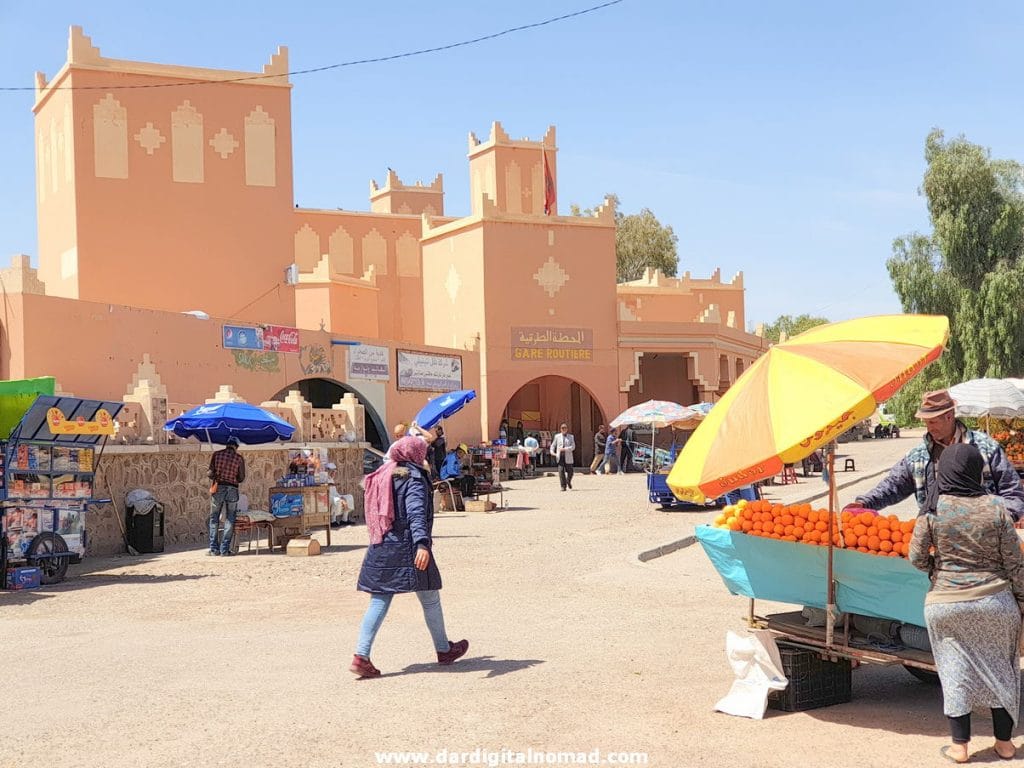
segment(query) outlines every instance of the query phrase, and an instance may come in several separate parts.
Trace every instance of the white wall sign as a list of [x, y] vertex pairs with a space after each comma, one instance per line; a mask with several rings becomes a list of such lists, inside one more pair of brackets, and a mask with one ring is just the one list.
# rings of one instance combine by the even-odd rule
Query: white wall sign
[[387, 347], [360, 344], [348, 348], [347, 361], [347, 373], [349, 379], [357, 379], [386, 381], [390, 379], [389, 351]]
[[422, 390], [434, 392], [448, 392], [462, 389], [462, 357], [421, 353], [397, 350], [398, 389]]

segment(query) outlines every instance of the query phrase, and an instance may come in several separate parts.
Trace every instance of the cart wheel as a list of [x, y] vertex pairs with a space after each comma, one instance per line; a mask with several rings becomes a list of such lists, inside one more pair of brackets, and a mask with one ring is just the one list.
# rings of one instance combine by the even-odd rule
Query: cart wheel
[[41, 570], [40, 580], [42, 584], [56, 584], [64, 579], [69, 565], [70, 556], [52, 557], [47, 555], [58, 555], [69, 552], [68, 546], [62, 537], [52, 532], [43, 532], [33, 537], [26, 554], [28, 564]]
[[934, 672], [916, 667], [908, 666], [904, 666], [904, 669], [910, 674], [922, 682], [932, 685], [940, 685], [940, 680], [938, 674]]

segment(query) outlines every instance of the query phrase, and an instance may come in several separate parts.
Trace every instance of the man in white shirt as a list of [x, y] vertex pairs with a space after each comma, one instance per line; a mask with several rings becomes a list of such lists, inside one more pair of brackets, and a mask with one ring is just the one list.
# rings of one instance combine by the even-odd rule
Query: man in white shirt
[[556, 459], [558, 465], [561, 488], [563, 492], [572, 487], [574, 456], [573, 452], [575, 447], [574, 436], [568, 432], [568, 425], [564, 423], [560, 425], [560, 432], [554, 436], [550, 449], [550, 455]]
[[337, 465], [330, 461], [326, 466], [330, 513], [332, 526], [355, 525], [349, 519], [352, 509], [352, 495], [340, 495], [337, 489]]

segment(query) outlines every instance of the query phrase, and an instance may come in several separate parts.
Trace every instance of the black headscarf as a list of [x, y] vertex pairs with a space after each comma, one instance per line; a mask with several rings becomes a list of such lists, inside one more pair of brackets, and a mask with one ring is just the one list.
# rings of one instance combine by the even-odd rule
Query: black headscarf
[[983, 484], [984, 457], [976, 446], [969, 443], [956, 443], [945, 448], [939, 459], [934, 482], [928, 490], [926, 505], [929, 513], [935, 513], [939, 495], [947, 495], [961, 497], [976, 497], [989, 494]]

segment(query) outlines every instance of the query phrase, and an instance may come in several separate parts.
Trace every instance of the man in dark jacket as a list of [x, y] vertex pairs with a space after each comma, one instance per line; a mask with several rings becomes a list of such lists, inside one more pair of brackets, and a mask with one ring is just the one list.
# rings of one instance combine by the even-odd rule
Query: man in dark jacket
[[633, 471], [633, 452], [634, 434], [632, 425], [625, 425], [620, 433], [621, 453], [621, 459], [619, 469], [619, 473], [627, 473]]
[[434, 477], [440, 477], [441, 469], [447, 454], [446, 441], [443, 428], [440, 424], [435, 427], [435, 438], [428, 453], [434, 473]]
[[923, 421], [927, 430], [922, 442], [911, 450], [873, 490], [856, 497], [856, 505], [877, 511], [906, 499], [913, 494], [917, 500], [920, 514], [927, 510], [928, 489], [936, 482], [935, 470], [942, 451], [950, 445], [958, 442], [975, 444], [985, 460], [983, 480], [988, 493], [1002, 497], [1010, 515], [1016, 520], [1024, 516], [1024, 494], [1018, 474], [1008, 460], [999, 443], [983, 432], [970, 430], [955, 417], [955, 403], [946, 389], [925, 393], [921, 406], [915, 416]]

